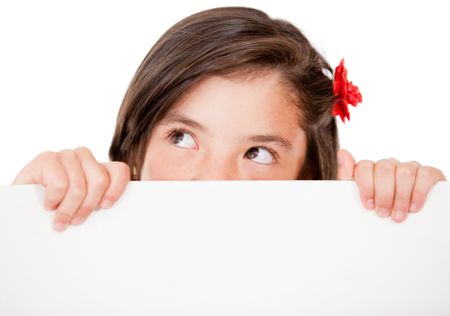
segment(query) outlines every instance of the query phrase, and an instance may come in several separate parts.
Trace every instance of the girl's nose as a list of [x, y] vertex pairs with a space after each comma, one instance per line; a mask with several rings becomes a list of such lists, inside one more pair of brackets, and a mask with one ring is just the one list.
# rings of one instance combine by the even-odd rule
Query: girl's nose
[[209, 161], [204, 161], [198, 166], [197, 171], [192, 179], [193, 180], [237, 180], [241, 179], [237, 166], [228, 160], [223, 159], [221, 160], [216, 159], [212, 159]]

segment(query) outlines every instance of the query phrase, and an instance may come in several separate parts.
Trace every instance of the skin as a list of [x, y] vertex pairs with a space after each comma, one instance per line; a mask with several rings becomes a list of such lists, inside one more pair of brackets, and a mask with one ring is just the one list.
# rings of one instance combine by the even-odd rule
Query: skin
[[[298, 126], [298, 112], [290, 96], [280, 83], [278, 73], [270, 72], [252, 79], [232, 80], [221, 77], [207, 77], [174, 105], [164, 120], [156, 125], [149, 140], [141, 174], [141, 180], [231, 180], [296, 179], [305, 159], [306, 143], [305, 132]], [[81, 147], [73, 150], [41, 153], [19, 172], [12, 184], [40, 184], [46, 187], [44, 205], [46, 209], [55, 211], [54, 226], [55, 231], [64, 231], [68, 225], [81, 225], [94, 209], [111, 207], [122, 195], [130, 179], [130, 167], [122, 162], [98, 163], [88, 148]], [[446, 180], [441, 170], [428, 166], [422, 166], [416, 162], [400, 162], [392, 158], [377, 161], [363, 160], [357, 163], [348, 151], [338, 150], [338, 180], [354, 180], [359, 188], [361, 201], [367, 209], [376, 211], [379, 216], [392, 218], [396, 222], [404, 222], [409, 212], [418, 212], [424, 204], [428, 193], [435, 183]]]
[[[307, 144], [306, 134], [298, 125], [298, 108], [286, 96], [287, 92], [279, 83], [278, 74], [272, 74], [249, 81], [234, 81], [219, 77], [211, 77], [202, 82], [171, 109], [166, 118], [155, 127], [149, 141], [141, 175], [141, 180], [212, 180], [216, 179], [239, 180], [296, 179], [305, 158]], [[176, 129], [184, 129], [178, 133]], [[264, 145], [267, 149], [259, 147]], [[177, 132], [171, 136], [171, 132]]]

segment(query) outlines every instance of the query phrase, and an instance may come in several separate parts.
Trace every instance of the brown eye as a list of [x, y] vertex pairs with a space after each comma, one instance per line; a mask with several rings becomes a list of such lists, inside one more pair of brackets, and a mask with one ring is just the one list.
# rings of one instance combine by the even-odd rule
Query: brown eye
[[262, 147], [252, 147], [246, 152], [245, 157], [258, 163], [263, 164], [272, 164], [275, 160], [274, 156], [269, 150]]
[[194, 148], [196, 147], [196, 143], [193, 137], [189, 133], [182, 131], [175, 131], [171, 134], [170, 139], [172, 143], [179, 147], [186, 148]]
[[175, 132], [172, 136], [172, 140], [174, 144], [178, 144], [177, 143], [182, 141], [184, 136], [182, 132]]

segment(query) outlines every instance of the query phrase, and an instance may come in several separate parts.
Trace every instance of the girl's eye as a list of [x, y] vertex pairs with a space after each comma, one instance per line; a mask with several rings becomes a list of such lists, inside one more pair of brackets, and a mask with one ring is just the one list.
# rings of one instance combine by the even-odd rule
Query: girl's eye
[[263, 147], [252, 147], [246, 152], [245, 157], [258, 163], [265, 164], [272, 164], [276, 161], [275, 156], [270, 150]]
[[188, 133], [184, 131], [175, 131], [170, 134], [170, 139], [172, 143], [179, 147], [186, 148], [194, 148], [196, 147], [196, 143], [193, 137]]

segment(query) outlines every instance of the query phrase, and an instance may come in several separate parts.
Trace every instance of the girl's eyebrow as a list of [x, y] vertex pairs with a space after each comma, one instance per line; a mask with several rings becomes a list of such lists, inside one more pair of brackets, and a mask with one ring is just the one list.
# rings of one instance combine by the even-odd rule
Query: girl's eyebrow
[[[293, 149], [292, 143], [286, 139], [280, 136], [268, 134], [266, 135], [253, 135], [246, 138], [245, 141], [250, 142], [269, 143], [273, 143], [282, 147], [289, 151]], [[202, 131], [203, 132], [207, 132], [207, 128], [199, 123], [189, 118], [178, 113], [172, 113], [161, 120], [161, 124], [166, 125], [173, 123], [181, 123], [192, 127]]]
[[181, 123], [192, 127], [202, 131], [205, 132], [207, 131], [206, 127], [205, 127], [199, 123], [189, 118], [177, 113], [171, 113], [161, 121], [161, 124], [166, 125], [172, 123]]
[[292, 146], [291, 142], [284, 138], [280, 136], [272, 135], [255, 135], [247, 137], [247, 141], [255, 142], [270, 143], [274, 143], [284, 148], [288, 151], [292, 150]]

